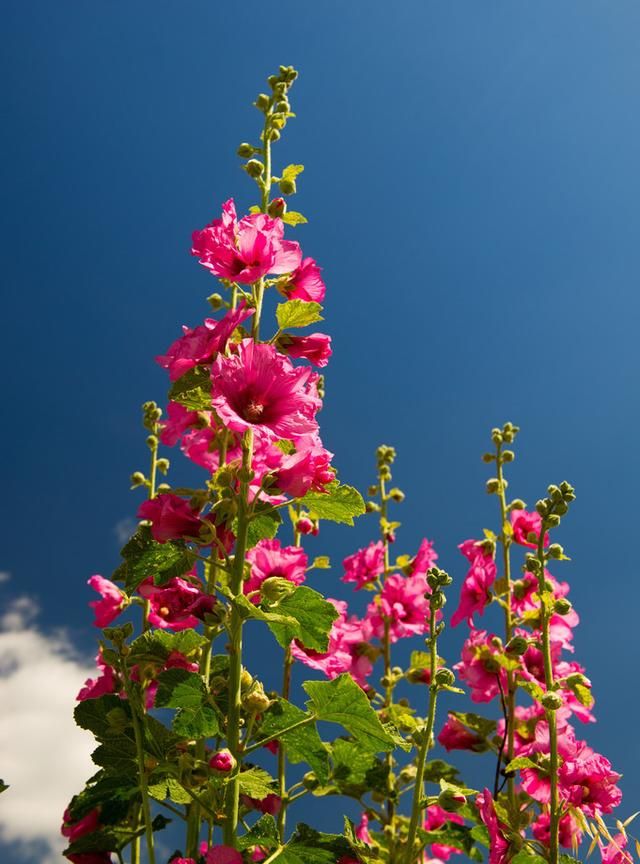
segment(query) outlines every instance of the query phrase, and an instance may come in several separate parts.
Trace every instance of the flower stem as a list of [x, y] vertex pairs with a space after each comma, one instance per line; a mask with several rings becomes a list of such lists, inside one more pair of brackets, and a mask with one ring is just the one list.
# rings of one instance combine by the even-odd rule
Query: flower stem
[[[235, 758], [237, 764], [227, 786], [226, 797], [226, 820], [224, 826], [224, 841], [226, 845], [236, 847], [239, 806], [239, 786], [242, 757], [240, 742], [241, 700], [242, 644], [243, 620], [237, 607], [232, 603], [230, 626], [228, 700], [227, 741], [229, 749]], [[245, 433], [242, 446], [243, 450], [239, 500], [238, 501], [238, 529], [231, 587], [232, 596], [237, 597], [243, 593], [243, 579], [249, 521], [249, 488], [253, 450], [253, 430], [249, 429]]]
[[[142, 802], [141, 806], [144, 822], [148, 859], [148, 864], [155, 864], [155, 856], [151, 813], [148, 793], [143, 741], [143, 732], [138, 714], [138, 707], [142, 708], [142, 704], [138, 705], [138, 699], [132, 697], [131, 683], [128, 678], [126, 666], [123, 661], [121, 670], [127, 697], [131, 710], [132, 722], [134, 733]], [[132, 855], [139, 858], [139, 844], [134, 843]]]
[[438, 689], [436, 681], [437, 661], [436, 610], [431, 608], [429, 645], [430, 653], [430, 680], [428, 714], [426, 724], [422, 731], [422, 739], [419, 751], [410, 822], [407, 840], [406, 864], [412, 864], [416, 861], [417, 857], [414, 847], [420, 818], [424, 808], [424, 778], [427, 756], [429, 751], [434, 728]]

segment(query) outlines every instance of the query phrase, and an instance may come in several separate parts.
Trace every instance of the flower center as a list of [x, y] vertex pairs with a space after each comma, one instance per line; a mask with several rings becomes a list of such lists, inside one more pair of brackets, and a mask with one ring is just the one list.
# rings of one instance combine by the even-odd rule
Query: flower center
[[243, 411], [244, 419], [251, 423], [258, 423], [263, 415], [264, 409], [265, 406], [260, 402], [256, 401], [250, 401]]

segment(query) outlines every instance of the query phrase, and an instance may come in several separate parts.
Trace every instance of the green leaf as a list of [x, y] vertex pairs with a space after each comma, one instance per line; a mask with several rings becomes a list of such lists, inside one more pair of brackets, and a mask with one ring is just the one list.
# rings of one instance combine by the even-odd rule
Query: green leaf
[[243, 850], [251, 848], [255, 845], [259, 845], [270, 850], [279, 845], [277, 825], [273, 817], [269, 814], [265, 814], [256, 822], [250, 830], [237, 839], [238, 849]]
[[559, 864], [581, 864], [580, 860], [573, 857], [567, 854], [560, 854], [559, 859]]
[[135, 743], [132, 739], [120, 736], [100, 745], [91, 754], [93, 762], [104, 769], [106, 773], [115, 775], [134, 776], [137, 770], [137, 756]]
[[80, 820], [92, 810], [99, 806], [101, 815], [101, 821], [103, 825], [116, 823], [126, 815], [132, 800], [138, 797], [139, 793], [137, 774], [134, 770], [125, 775], [109, 775], [104, 772], [99, 772], [80, 794], [75, 796], [70, 806], [72, 821]]
[[388, 781], [389, 767], [374, 754], [354, 741], [338, 738], [334, 742], [331, 748], [332, 774], [332, 779], [345, 794], [352, 794], [356, 797], [361, 797], [365, 791], [376, 791], [384, 793], [388, 790]]
[[287, 211], [280, 216], [281, 220], [286, 224], [290, 226], [295, 226], [299, 224], [304, 224], [308, 222], [307, 218], [299, 212], [295, 211]]
[[192, 799], [175, 778], [170, 776], [158, 778], [152, 776], [151, 781], [148, 786], [148, 791], [150, 796], [159, 801], [163, 801], [169, 799], [173, 802], [179, 804], [186, 804], [191, 803]]
[[254, 767], [242, 772], [239, 776], [239, 782], [240, 792], [254, 799], [262, 800], [274, 792], [273, 779], [264, 769]]
[[128, 656], [129, 663], [133, 665], [143, 662], [155, 662], [163, 666], [171, 652], [177, 652], [188, 658], [206, 643], [206, 639], [192, 628], [176, 632], [170, 632], [166, 630], [157, 629], [146, 631], [135, 639], [130, 645], [130, 652]]
[[124, 559], [123, 563], [117, 568], [113, 575], [114, 580], [124, 582], [126, 591], [130, 593], [136, 589], [145, 578], [153, 576], [155, 585], [163, 585], [173, 577], [182, 576], [192, 568], [197, 556], [190, 551], [182, 541], [170, 541], [161, 544], [153, 540], [148, 526], [140, 526], [138, 530], [123, 548], [121, 554]]
[[474, 841], [488, 848], [490, 847], [490, 840], [488, 830], [485, 825], [477, 825], [470, 829], [470, 834]]
[[330, 560], [329, 556], [316, 556], [313, 561], [311, 567], [315, 569], [328, 569], [331, 567]]
[[310, 492], [299, 502], [309, 510], [314, 517], [328, 520], [343, 524], [353, 525], [353, 518], [365, 513], [365, 506], [361, 494], [355, 489], [346, 485], [340, 485], [336, 480], [326, 486], [326, 493]]
[[[327, 750], [320, 737], [314, 724], [310, 724], [298, 728], [279, 736], [279, 740], [286, 746], [287, 759], [294, 764], [305, 762], [310, 766], [315, 773], [320, 783], [324, 784], [328, 777], [328, 757]], [[265, 739], [293, 725], [308, 716], [304, 711], [280, 697], [264, 715], [260, 728], [260, 736]]]
[[202, 410], [211, 410], [211, 400], [212, 382], [209, 368], [205, 366], [195, 366], [174, 382], [169, 391], [168, 398], [172, 401], [179, 403], [189, 410], [197, 411]]
[[207, 696], [203, 680], [199, 674], [180, 668], [171, 668], [161, 673], [158, 677], [158, 687], [155, 699], [155, 706], [159, 708], [192, 708], [199, 707]]
[[334, 864], [343, 857], [355, 857], [351, 846], [343, 836], [320, 833], [300, 822], [292, 838], [282, 849], [280, 853], [272, 856], [272, 861], [281, 864]]
[[509, 773], [519, 770], [529, 768], [539, 769], [539, 766], [535, 762], [528, 757], [524, 756], [520, 756], [510, 761], [504, 770]]
[[486, 738], [495, 733], [497, 726], [496, 721], [484, 717], [472, 712], [464, 712], [450, 711], [449, 714], [456, 718], [465, 726], [469, 729], [477, 733], [481, 736]]
[[207, 705], [198, 705], [198, 706], [180, 709], [175, 716], [172, 725], [173, 731], [182, 738], [189, 739], [209, 738], [218, 735], [220, 731], [218, 716], [213, 708]]
[[10, 788], [9, 785], [5, 784], [3, 780], [0, 779], [0, 793], [4, 792], [5, 791], [9, 788]]
[[304, 170], [304, 165], [300, 164], [291, 164], [286, 166], [283, 170], [281, 175], [281, 179], [286, 180], [295, 180], [299, 174], [301, 174]]
[[131, 709], [128, 702], [108, 693], [95, 699], [84, 700], [75, 707], [74, 716], [76, 724], [82, 728], [91, 731], [98, 740], [107, 740], [117, 737], [125, 737], [134, 739], [133, 730], [131, 723]]
[[249, 618], [262, 621], [270, 625], [274, 623], [285, 625], [289, 627], [297, 627], [297, 621], [292, 616], [276, 611], [266, 611], [254, 604], [244, 595], [239, 595], [231, 600], [238, 610], [244, 621]]
[[306, 301], [299, 299], [294, 299], [278, 304], [276, 310], [276, 314], [278, 325], [281, 330], [304, 327], [323, 320], [321, 313], [322, 307], [319, 303], [312, 301]]
[[539, 855], [529, 852], [522, 848], [511, 860], [511, 864], [547, 864], [547, 859]]
[[273, 511], [269, 513], [260, 514], [252, 518], [248, 525], [247, 538], [247, 548], [252, 548], [261, 540], [274, 538], [282, 521], [281, 517], [278, 511]]
[[458, 782], [459, 770], [452, 765], [442, 760], [437, 759], [435, 760], [427, 761], [425, 768], [425, 781], [437, 783], [443, 779], [455, 784]]
[[329, 635], [333, 622], [340, 616], [333, 604], [327, 601], [317, 592], [305, 586], [300, 586], [289, 596], [280, 601], [276, 609], [280, 614], [284, 614], [295, 620], [294, 626], [273, 622], [269, 624], [270, 628], [281, 646], [286, 648], [294, 638], [307, 648], [321, 652], [327, 652]]
[[307, 704], [319, 719], [340, 724], [365, 748], [373, 752], [389, 752], [396, 746], [393, 737], [386, 731], [363, 691], [348, 674], [345, 673], [330, 681], [308, 681], [302, 685], [311, 698]]

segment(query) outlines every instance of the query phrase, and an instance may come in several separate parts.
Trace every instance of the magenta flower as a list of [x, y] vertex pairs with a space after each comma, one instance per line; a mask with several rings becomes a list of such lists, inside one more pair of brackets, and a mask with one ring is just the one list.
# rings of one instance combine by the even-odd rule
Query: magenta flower
[[259, 344], [245, 338], [238, 346], [236, 353], [229, 357], [218, 354], [212, 368], [213, 394], [212, 398], [213, 406], [223, 423], [232, 430], [241, 433], [251, 428], [269, 440], [284, 438], [295, 441], [301, 436], [317, 432], [318, 426], [315, 415], [322, 405], [317, 393], [317, 375], [309, 368], [295, 368], [287, 358], [277, 352], [273, 345]]
[[235, 310], [229, 310], [220, 321], [209, 318], [205, 319], [204, 323], [192, 329], [183, 326], [183, 336], [170, 345], [165, 355], [156, 357], [156, 362], [169, 371], [170, 380], [174, 381], [199, 364], [209, 363], [216, 353], [224, 351], [231, 335], [240, 324], [254, 313], [254, 309], [247, 307], [246, 302], [242, 301]]
[[434, 549], [433, 542], [424, 538], [421, 543], [417, 553], [411, 564], [411, 576], [419, 574], [426, 576], [427, 571], [434, 566], [438, 556]]
[[609, 761], [602, 755], [594, 752], [585, 742], [580, 742], [579, 750], [573, 759], [566, 759], [559, 769], [560, 793], [563, 798], [588, 816], [595, 817], [596, 813], [610, 813], [621, 803], [622, 792], [616, 784], [622, 776], [613, 770]]
[[192, 237], [192, 254], [200, 259], [200, 263], [215, 276], [246, 284], [252, 283], [269, 273], [278, 275], [293, 272], [300, 266], [302, 258], [299, 243], [284, 240], [284, 225], [280, 219], [274, 219], [262, 213], [245, 216], [238, 223], [234, 203], [231, 198], [223, 206], [222, 219], [217, 219], [200, 231], [194, 231]]
[[209, 761], [209, 766], [214, 770], [223, 773], [227, 773], [233, 770], [237, 764], [235, 759], [228, 749], [225, 748], [213, 754]]
[[497, 575], [497, 570], [492, 555], [485, 553], [482, 546], [469, 539], [459, 546], [460, 551], [472, 562], [462, 585], [459, 605], [451, 620], [451, 625], [455, 627], [465, 618], [470, 626], [473, 626], [473, 616], [476, 612], [483, 614], [485, 607], [490, 601], [490, 589]]
[[[516, 543], [531, 548], [536, 548], [538, 542], [532, 542], [527, 539], [529, 533], [534, 533], [538, 539], [540, 533], [542, 522], [541, 516], [536, 511], [530, 512], [523, 510], [512, 510], [510, 513], [510, 519], [513, 531], [513, 538]], [[548, 533], [545, 537], [545, 546], [548, 545]]]
[[342, 578], [342, 582], [356, 582], [355, 589], [360, 589], [374, 581], [384, 572], [384, 545], [382, 541], [372, 542], [366, 547], [345, 558], [343, 564], [345, 572]]
[[95, 617], [94, 625], [101, 628], [108, 626], [117, 617], [127, 604], [126, 596], [123, 593], [113, 582], [99, 575], [94, 575], [88, 580], [88, 584], [101, 595], [102, 599], [90, 602], [89, 606], [94, 609]]
[[499, 646], [499, 640], [485, 631], [472, 630], [469, 637], [463, 645], [461, 660], [454, 667], [460, 678], [467, 682], [471, 690], [471, 699], [475, 702], [488, 702], [499, 695], [500, 688], [498, 681], [502, 683], [503, 691], [507, 685], [506, 672], [499, 665], [495, 658], [502, 650]]
[[195, 425], [199, 422], [199, 417], [198, 412], [188, 410], [179, 403], [169, 401], [168, 406], [167, 405], [168, 419], [160, 422], [161, 429], [160, 440], [167, 446], [174, 446], [189, 428]]
[[508, 864], [509, 858], [510, 844], [506, 835], [506, 828], [498, 819], [491, 793], [486, 787], [483, 792], [476, 796], [476, 802], [483, 822], [488, 829], [490, 841], [489, 864]]
[[308, 360], [317, 367], [325, 367], [328, 363], [332, 353], [330, 336], [318, 332], [307, 336], [294, 336], [287, 333], [278, 339], [278, 348], [290, 357]]
[[[276, 539], [265, 539], [260, 541], [251, 549], [247, 553], [247, 560], [251, 566], [251, 574], [244, 584], [244, 593], [249, 594], [255, 591], [259, 591], [261, 585], [268, 578], [277, 577], [285, 579], [296, 585], [302, 584], [306, 578], [307, 557], [303, 549], [297, 546], [281, 547], [280, 541]], [[253, 602], [259, 602], [259, 596]]]
[[61, 834], [68, 839], [69, 843], [73, 843], [83, 836], [97, 831], [101, 826], [99, 815], [99, 810], [96, 808], [92, 810], [81, 819], [73, 822], [69, 808], [64, 811], [63, 822], [61, 829]]
[[149, 622], [155, 626], [162, 628], [168, 628], [176, 631], [196, 627], [202, 619], [205, 612], [210, 610], [215, 602], [214, 598], [204, 594], [200, 589], [193, 584], [180, 577], [174, 577], [161, 587], [155, 586], [151, 577], [140, 584], [138, 590], [140, 595], [149, 601], [150, 605]]
[[205, 859], [205, 864], [243, 864], [243, 859], [241, 853], [231, 847], [223, 845], [218, 845], [210, 848], [206, 854]]
[[[426, 817], [424, 823], [424, 829], [428, 831], [437, 830], [450, 823], [459, 824], [464, 824], [464, 819], [460, 814], [447, 812], [437, 804], [429, 806], [426, 811]], [[433, 856], [442, 861], [446, 861], [450, 858], [452, 854], [461, 854], [461, 850], [454, 847], [436, 843], [431, 845], [431, 851]]]
[[485, 746], [482, 738], [478, 735], [469, 731], [458, 718], [450, 713], [437, 738], [438, 742], [449, 752], [456, 750], [467, 750], [474, 751]]
[[601, 856], [602, 864], [633, 864], [633, 856], [626, 850], [627, 842], [627, 838], [621, 834], [613, 836], [611, 841], [606, 847], [600, 842], [599, 845]]
[[96, 662], [97, 666], [100, 671], [100, 676], [94, 679], [87, 679], [76, 697], [77, 701], [84, 701], [88, 699], [94, 699], [106, 694], [113, 694], [116, 690], [116, 681], [114, 669], [106, 664], [100, 651], [96, 658]]
[[102, 852], [74, 853], [67, 853], [65, 857], [74, 864], [112, 864], [112, 858], [110, 853], [106, 851]]
[[252, 798], [246, 795], [241, 795], [241, 799], [244, 805], [249, 809], [254, 809], [264, 814], [275, 815], [281, 810], [282, 800], [278, 795], [271, 793], [263, 799], [258, 799]]
[[300, 265], [291, 275], [287, 281], [280, 289], [288, 299], [300, 299], [308, 302], [312, 301], [320, 303], [324, 300], [326, 287], [320, 275], [321, 269], [313, 259], [309, 257], [303, 260]]
[[140, 519], [149, 520], [151, 524], [151, 534], [157, 542], [164, 543], [173, 539], [181, 539], [185, 537], [198, 538], [202, 523], [196, 512], [185, 499], [171, 493], [164, 493], [146, 501], [139, 507], [137, 515]]
[[397, 574], [392, 574], [386, 579], [379, 597], [368, 606], [367, 617], [371, 624], [375, 636], [381, 639], [385, 631], [385, 619], [389, 625], [390, 638], [392, 642], [411, 636], [421, 634], [427, 631], [430, 613], [429, 603], [424, 595], [429, 590], [425, 577], [420, 574], [407, 577]]
[[[280, 449], [263, 438], [257, 440], [254, 449], [254, 456], [252, 467], [256, 475], [255, 482], [258, 489], [265, 474], [272, 474], [276, 490], [293, 498], [301, 498], [309, 491], [326, 492], [325, 487], [335, 479], [335, 472], [331, 465], [333, 454], [325, 450], [317, 435], [304, 435], [296, 440], [296, 451], [286, 456]], [[260, 494], [263, 499], [269, 500], [273, 503], [279, 503], [278, 496], [273, 494], [271, 485], [267, 494], [264, 489]]]
[[[577, 820], [571, 813], [566, 813], [559, 819], [559, 841], [560, 845], [566, 848], [572, 848], [574, 844], [578, 845], [582, 842], [583, 833]], [[550, 814], [546, 812], [539, 815], [537, 819], [531, 826], [533, 837], [548, 847], [550, 843]], [[627, 864], [627, 862], [620, 861], [614, 864]]]
[[368, 829], [369, 822], [369, 818], [366, 812], [363, 812], [359, 822], [354, 831], [356, 838], [367, 844], [372, 845], [372, 838]]

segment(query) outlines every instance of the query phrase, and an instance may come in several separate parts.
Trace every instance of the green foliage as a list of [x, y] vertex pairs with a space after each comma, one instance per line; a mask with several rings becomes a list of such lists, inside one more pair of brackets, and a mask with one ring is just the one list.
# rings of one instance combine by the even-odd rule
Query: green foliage
[[354, 525], [353, 518], [365, 513], [364, 501], [358, 490], [346, 485], [340, 485], [337, 480], [327, 485], [325, 494], [311, 491], [301, 500], [302, 506], [308, 509], [313, 517], [348, 525]]
[[278, 304], [276, 311], [277, 322], [280, 330], [305, 327], [309, 325], [323, 320], [321, 313], [322, 307], [319, 303], [311, 301], [304, 301], [300, 299], [294, 299]]
[[343, 836], [322, 833], [314, 830], [301, 822], [289, 841], [271, 860], [280, 864], [333, 864], [344, 856], [354, 857], [351, 844]]
[[334, 621], [338, 618], [339, 614], [333, 604], [325, 600], [322, 595], [312, 589], [305, 586], [300, 586], [289, 596], [280, 601], [276, 608], [280, 614], [284, 614], [293, 619], [295, 623], [291, 625], [273, 622], [269, 625], [281, 647], [286, 648], [294, 638], [307, 648], [324, 653], [328, 647], [328, 638]]
[[331, 759], [332, 765], [331, 780], [335, 787], [335, 791], [357, 798], [361, 797], [366, 791], [375, 791], [385, 794], [388, 787], [387, 780], [389, 772], [389, 766], [370, 751], [354, 741], [338, 738], [331, 747]]
[[302, 685], [311, 698], [307, 704], [319, 720], [337, 723], [343, 726], [363, 748], [371, 752], [390, 752], [395, 746], [395, 740], [384, 727], [363, 691], [348, 674], [345, 673], [330, 681], [308, 681]]
[[294, 227], [299, 224], [304, 224], [308, 222], [307, 218], [303, 214], [296, 211], [287, 211], [282, 214], [281, 218], [284, 223], [290, 226]]
[[239, 777], [240, 792], [254, 799], [261, 800], [265, 798], [270, 794], [274, 792], [273, 779], [265, 770], [257, 767], [254, 767], [242, 772]]
[[[293, 763], [305, 762], [313, 769], [320, 783], [326, 783], [329, 768], [327, 749], [320, 737], [314, 724], [309, 724], [278, 736], [279, 740], [286, 746], [287, 759]], [[309, 716], [303, 711], [283, 698], [279, 698], [264, 715], [260, 728], [260, 738], [267, 738], [291, 726]]]
[[531, 758], [524, 756], [513, 758], [513, 760], [505, 767], [505, 772], [510, 773], [519, 770], [529, 768], [538, 768], [537, 764]]
[[150, 529], [146, 526], [141, 526], [123, 548], [121, 552], [124, 561], [113, 574], [113, 580], [124, 582], [125, 590], [130, 593], [137, 589], [141, 582], [151, 575], [156, 585], [163, 585], [174, 577], [181, 576], [191, 570], [196, 559], [195, 555], [188, 549], [183, 541], [170, 541], [161, 544], [152, 539]]
[[523, 849], [511, 859], [511, 864], [547, 864], [547, 859], [541, 856]]
[[278, 511], [271, 511], [267, 513], [261, 513], [253, 517], [249, 523], [247, 535], [247, 548], [254, 547], [261, 539], [270, 539], [274, 538], [282, 521], [281, 517]]
[[216, 712], [208, 703], [208, 695], [204, 682], [199, 674], [184, 669], [174, 668], [162, 672], [158, 677], [158, 688], [155, 700], [156, 707], [178, 708], [172, 726], [175, 733], [184, 738], [192, 739], [217, 735], [219, 731], [219, 724]]
[[189, 804], [192, 800], [191, 796], [186, 792], [177, 779], [171, 776], [158, 776], [154, 774], [150, 779], [148, 787], [148, 791], [150, 796], [159, 801], [163, 801], [168, 799], [177, 804]]
[[270, 850], [278, 846], [278, 834], [276, 822], [271, 814], [265, 814], [254, 824], [252, 828], [238, 839], [238, 848], [241, 850], [251, 848], [255, 845], [259, 845]]
[[204, 366], [196, 366], [183, 375], [172, 384], [168, 394], [169, 400], [177, 402], [190, 410], [211, 410], [211, 380], [209, 367]]
[[163, 666], [172, 652], [178, 652], [187, 658], [196, 652], [201, 647], [206, 644], [206, 640], [203, 636], [192, 629], [187, 629], [177, 632], [172, 632], [165, 630], [157, 629], [146, 631], [136, 638], [129, 646], [130, 650], [128, 660], [131, 665], [142, 663], [157, 663]]

